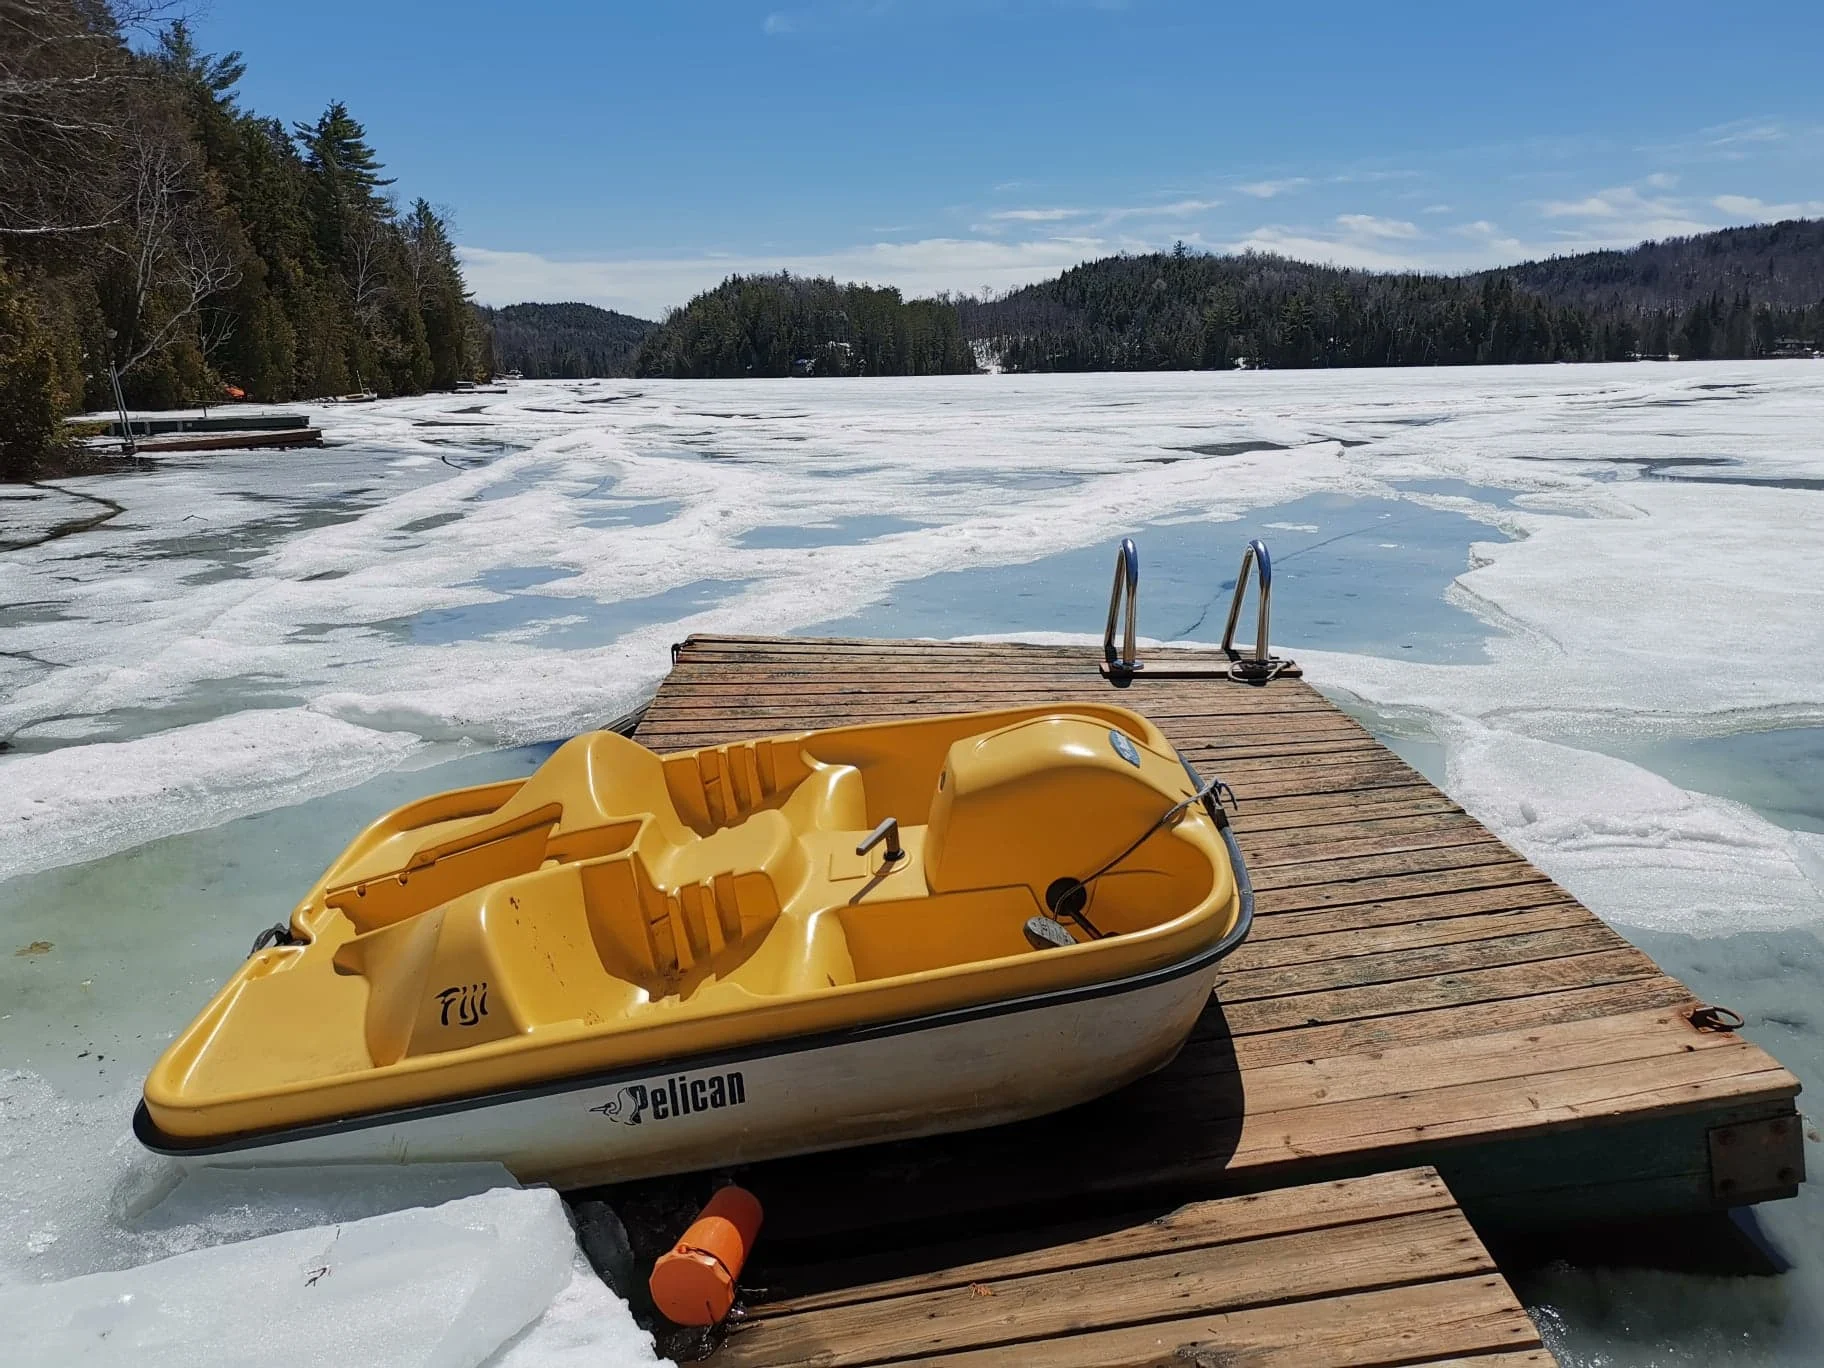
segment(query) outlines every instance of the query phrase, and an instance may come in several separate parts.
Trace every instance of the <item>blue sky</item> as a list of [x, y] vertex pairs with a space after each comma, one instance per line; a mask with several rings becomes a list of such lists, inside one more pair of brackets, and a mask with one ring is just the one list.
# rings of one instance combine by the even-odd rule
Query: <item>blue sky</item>
[[799, 3], [405, 0], [216, 0], [196, 23], [204, 46], [246, 54], [245, 104], [293, 121], [340, 97], [364, 121], [405, 198], [420, 194], [453, 210], [469, 281], [482, 302], [575, 298], [653, 316], [733, 272], [784, 268], [896, 284], [912, 293], [1009, 288], [1094, 256], [1187, 243], [1216, 250], [1262, 249], [1363, 267], [1456, 270], [1779, 217], [1824, 215], [1824, 3], [1486, 4], [1226, 4], [1160, 0], [812, 0]]

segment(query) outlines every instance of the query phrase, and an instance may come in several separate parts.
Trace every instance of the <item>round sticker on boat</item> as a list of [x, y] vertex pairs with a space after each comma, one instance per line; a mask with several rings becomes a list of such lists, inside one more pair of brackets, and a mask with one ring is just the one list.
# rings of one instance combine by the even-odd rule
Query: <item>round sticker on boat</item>
[[1139, 753], [1133, 742], [1120, 730], [1110, 729], [1109, 739], [1113, 748], [1120, 757], [1135, 767], [1139, 767], [1141, 763]]

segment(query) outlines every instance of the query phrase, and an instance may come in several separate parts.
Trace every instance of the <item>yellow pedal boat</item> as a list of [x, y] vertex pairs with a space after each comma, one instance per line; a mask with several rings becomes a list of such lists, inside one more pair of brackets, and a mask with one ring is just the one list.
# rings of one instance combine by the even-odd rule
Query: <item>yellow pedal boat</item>
[[1125, 708], [1075, 703], [798, 733], [661, 756], [611, 731], [566, 742], [528, 779], [445, 792], [401, 807], [365, 830], [160, 1058], [147, 1080], [134, 1129], [148, 1148], [193, 1162], [253, 1164], [498, 1159], [522, 1178], [576, 1186], [1014, 1121], [1089, 1100], [1164, 1064], [1179, 1050], [1206, 1002], [1221, 958], [1247, 934], [1252, 899], [1223, 809], [1154, 724]]

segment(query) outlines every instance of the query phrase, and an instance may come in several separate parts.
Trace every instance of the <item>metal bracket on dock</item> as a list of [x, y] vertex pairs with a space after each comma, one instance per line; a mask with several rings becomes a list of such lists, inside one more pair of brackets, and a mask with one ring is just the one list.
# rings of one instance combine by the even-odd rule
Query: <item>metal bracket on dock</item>
[[[1103, 645], [1105, 659], [1099, 671], [1117, 685], [1128, 681], [1143, 670], [1153, 678], [1225, 678], [1248, 683], [1266, 683], [1280, 674], [1300, 674], [1295, 662], [1272, 656], [1268, 650], [1271, 590], [1271, 560], [1263, 540], [1251, 539], [1242, 561], [1221, 647], [1227, 664], [1204, 664], [1187, 661], [1157, 660], [1149, 667], [1138, 660], [1136, 640], [1139, 557], [1134, 538], [1123, 538], [1118, 550]], [[1234, 647], [1233, 639], [1252, 570], [1257, 572], [1259, 584], [1259, 608], [1256, 640], [1252, 647]], [[1123, 638], [1119, 653], [1115, 641], [1118, 628]]]
[[1735, 1206], [1794, 1195], [1805, 1176], [1805, 1161], [1799, 1116], [1791, 1113], [1711, 1129], [1707, 1132], [1712, 1200], [1720, 1205]]

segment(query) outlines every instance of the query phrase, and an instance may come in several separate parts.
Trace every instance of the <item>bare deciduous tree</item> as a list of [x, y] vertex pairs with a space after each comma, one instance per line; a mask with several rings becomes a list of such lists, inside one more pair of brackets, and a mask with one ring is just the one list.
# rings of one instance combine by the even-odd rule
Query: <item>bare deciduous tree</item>
[[[121, 217], [124, 231], [111, 235], [104, 244], [125, 266], [129, 327], [116, 360], [125, 374], [163, 348], [183, 324], [201, 314], [208, 300], [240, 282], [240, 270], [203, 187], [195, 152], [177, 131], [164, 125], [153, 112], [143, 112], [131, 119], [123, 133], [123, 163], [127, 191]], [[227, 339], [225, 334], [216, 338], [215, 347]]]
[[203, 309], [198, 319], [198, 334], [201, 351], [205, 363], [213, 364], [216, 355], [234, 336], [236, 329], [236, 315], [232, 309], [223, 306]]
[[385, 225], [375, 214], [359, 209], [346, 210], [347, 223], [344, 233], [345, 270], [356, 315], [365, 324], [371, 326], [386, 293], [385, 251], [387, 246]]
[[182, 10], [179, 0], [0, 0], [0, 240], [97, 231], [118, 221], [123, 202], [117, 175], [122, 105], [134, 77], [116, 36], [122, 29], [148, 30]]

